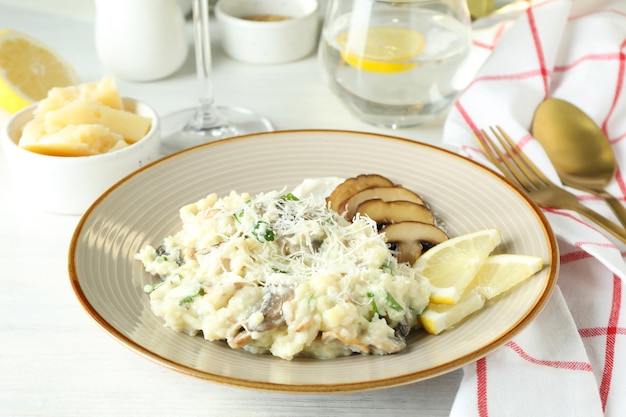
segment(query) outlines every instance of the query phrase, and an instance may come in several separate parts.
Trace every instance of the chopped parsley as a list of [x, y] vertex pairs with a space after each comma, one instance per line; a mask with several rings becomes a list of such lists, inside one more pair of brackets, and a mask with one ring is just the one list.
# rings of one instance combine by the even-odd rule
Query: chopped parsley
[[281, 198], [288, 201], [299, 201], [299, 200], [296, 196], [291, 193], [287, 193], [289, 194], [282, 195]]
[[389, 292], [387, 292], [386, 300], [388, 304], [393, 310], [398, 311], [404, 311], [403, 307], [401, 306]]
[[273, 230], [270, 225], [266, 222], [262, 221], [258, 221], [255, 225], [251, 233], [258, 241], [262, 243], [272, 241], [275, 239], [275, 234]]
[[367, 292], [367, 296], [371, 298], [371, 302], [372, 308], [374, 314], [379, 316], [380, 314], [376, 303], [374, 299], [375, 294], [371, 292]]
[[197, 292], [194, 294], [187, 296], [183, 298], [179, 301], [179, 306], [182, 306], [187, 304], [193, 301], [194, 298], [198, 296], [204, 295], [204, 291], [202, 287], [199, 287]]

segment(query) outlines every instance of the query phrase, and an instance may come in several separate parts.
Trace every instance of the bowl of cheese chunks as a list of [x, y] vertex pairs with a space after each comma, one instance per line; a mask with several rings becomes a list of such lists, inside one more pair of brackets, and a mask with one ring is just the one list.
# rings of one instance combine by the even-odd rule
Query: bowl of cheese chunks
[[0, 136], [13, 183], [15, 202], [20, 209], [33, 209], [62, 214], [80, 215], [105, 191], [127, 175], [159, 158], [160, 128], [158, 116], [150, 106], [135, 99], [122, 97], [113, 79], [107, 76], [100, 80], [68, 87], [52, 88], [46, 98], [16, 113], [5, 125]]

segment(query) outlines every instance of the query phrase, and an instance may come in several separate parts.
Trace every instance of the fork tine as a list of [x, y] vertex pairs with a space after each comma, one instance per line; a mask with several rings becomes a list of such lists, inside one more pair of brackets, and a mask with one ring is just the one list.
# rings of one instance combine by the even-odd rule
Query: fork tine
[[[506, 178], [524, 188], [527, 188], [526, 181], [522, 181], [524, 177], [523, 173], [514, 165], [510, 161], [490, 137], [485, 130], [481, 130], [480, 133], [474, 132], [475, 137], [479, 145], [489, 159], [501, 172]], [[501, 142], [500, 138], [496, 134], [496, 138]]]
[[[479, 131], [481, 132], [474, 132], [474, 137], [476, 141], [491, 163], [500, 168], [500, 163], [491, 149], [493, 147], [491, 142], [487, 136], [484, 130]], [[489, 145], [488, 147], [485, 143], [485, 140]]]
[[518, 164], [528, 178], [532, 178], [531, 173], [542, 181], [547, 184], [552, 183], [535, 164], [527, 157], [510, 137], [500, 126], [496, 126], [497, 132], [491, 127], [492, 132], [498, 137], [499, 141], [503, 144], [503, 140], [507, 143], [508, 147], [513, 152], [508, 152], [512, 159], [517, 159]]
[[[493, 150], [497, 153], [503, 164], [513, 177], [515, 178], [516, 182], [528, 191], [538, 188], [532, 175], [529, 175], [528, 169], [523, 165], [523, 161], [519, 157], [521, 151], [514, 142], [503, 137], [498, 130], [494, 129], [494, 127], [490, 127], [491, 133], [496, 139], [500, 146], [498, 146], [491, 142]], [[504, 152], [499, 148], [501, 147], [504, 151]], [[485, 135], [487, 134], [483, 131]]]
[[[495, 154], [492, 150], [493, 144], [489, 138], [483, 130], [479, 132], [473, 132], [475, 138], [480, 147], [483, 151], [490, 161], [492, 163], [502, 171], [502, 167]], [[484, 143], [487, 142], [487, 144]]]

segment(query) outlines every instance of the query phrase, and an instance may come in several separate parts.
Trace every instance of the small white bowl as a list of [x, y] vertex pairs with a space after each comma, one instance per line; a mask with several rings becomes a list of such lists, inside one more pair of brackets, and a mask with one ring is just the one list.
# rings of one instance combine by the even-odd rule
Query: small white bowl
[[[222, 46], [226, 53], [234, 59], [250, 63], [267, 64], [274, 64], [294, 61], [305, 57], [313, 52], [317, 45], [320, 19], [318, 11], [319, 5], [317, 0], [265, 0], [261, 1], [239, 0], [219, 0], [215, 9], [215, 14], [219, 24]], [[249, 17], [258, 15], [283, 16], [289, 18], [285, 20], [271, 21], [262, 21], [250, 20]]]
[[0, 138], [8, 164], [17, 204], [21, 207], [62, 214], [81, 215], [105, 191], [119, 180], [141, 167], [159, 158], [160, 134], [160, 124], [158, 116], [151, 107], [134, 99], [123, 98], [125, 109], [152, 119], [152, 125], [146, 136], [134, 144], [120, 150], [104, 154], [90, 156], [72, 157], [49, 156], [29, 151], [18, 146], [23, 126], [32, 119], [36, 104], [31, 105], [12, 116], [1, 131]]

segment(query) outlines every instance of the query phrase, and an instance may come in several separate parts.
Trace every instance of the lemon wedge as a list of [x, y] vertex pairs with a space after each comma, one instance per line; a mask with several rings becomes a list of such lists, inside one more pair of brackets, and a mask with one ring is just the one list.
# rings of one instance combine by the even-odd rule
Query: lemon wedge
[[341, 49], [341, 56], [349, 65], [364, 71], [387, 74], [402, 72], [414, 68], [417, 64], [413, 62], [408, 62], [420, 54], [424, 48], [425, 42], [424, 36], [415, 30], [393, 27], [372, 27], [360, 29], [352, 29], [338, 35], [337, 41]]
[[0, 30], [0, 108], [12, 114], [34, 102], [45, 98], [50, 88], [73, 85], [78, 83], [79, 79], [74, 69], [63, 57], [41, 42], [25, 34], [9, 29]]
[[417, 272], [428, 280], [431, 286], [431, 294], [430, 299], [431, 303], [448, 304], [456, 304], [479, 271], [482, 265], [494, 249], [501, 241], [501, 234], [499, 229], [487, 229], [462, 235], [452, 238], [437, 245], [427, 251], [418, 258], [414, 266]]
[[437, 304], [431, 303], [423, 312], [420, 317], [421, 322], [423, 327], [427, 332], [435, 335], [454, 326], [473, 313], [483, 308], [485, 302], [484, 298], [479, 292], [473, 291], [469, 291], [464, 294], [455, 305], [445, 304]]
[[470, 315], [483, 308], [485, 301], [493, 298], [511, 289], [532, 276], [543, 268], [543, 259], [536, 256], [513, 254], [490, 255], [482, 264], [478, 272], [459, 299], [455, 304], [444, 304], [430, 303], [421, 315], [420, 319], [425, 330], [432, 334], [438, 334], [453, 327]]
[[542, 258], [536, 256], [512, 254], [501, 254], [488, 257], [482, 265], [473, 283], [485, 298], [490, 299], [495, 297], [512, 288], [536, 273], [543, 268], [543, 262]]

